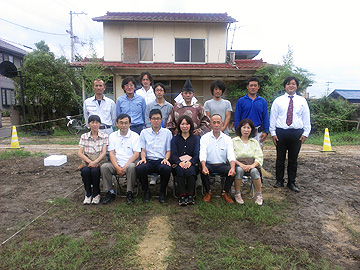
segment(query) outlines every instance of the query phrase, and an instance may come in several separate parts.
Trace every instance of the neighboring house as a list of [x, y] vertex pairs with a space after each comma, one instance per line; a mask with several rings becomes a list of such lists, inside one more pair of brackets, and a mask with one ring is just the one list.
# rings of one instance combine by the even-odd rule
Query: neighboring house
[[[26, 51], [12, 45], [0, 39], [0, 64], [4, 61], [11, 61], [18, 69], [22, 64], [23, 58], [26, 53]], [[0, 111], [4, 109], [9, 110], [11, 109], [11, 106], [15, 104], [15, 96], [14, 85], [12, 79], [4, 77], [5, 76], [0, 75]], [[0, 116], [1, 119], [1, 113]]]
[[356, 105], [360, 106], [360, 90], [348, 90], [340, 89], [336, 89], [327, 96], [329, 97], [336, 98], [340, 97]]
[[[210, 84], [217, 79], [225, 81], [226, 83], [241, 80], [245, 81], [266, 63], [261, 60], [252, 60], [260, 51], [247, 51], [227, 50], [228, 33], [229, 25], [237, 21], [225, 13], [142, 13], [138, 12], [122, 13], [108, 12], [103, 16], [92, 19], [103, 23], [104, 37], [104, 58], [101, 63], [108, 67], [107, 72], [113, 76], [114, 99], [123, 94], [121, 87], [122, 78], [133, 75], [136, 79], [142, 71], [149, 71], [153, 76], [155, 82], [163, 82], [167, 88], [166, 99], [173, 103], [173, 98], [179, 94], [188, 76], [195, 90], [195, 95], [202, 104], [207, 100], [212, 98], [210, 91]], [[72, 63], [72, 67], [86, 65], [86, 62]]]
[[[341, 98], [347, 100], [348, 102], [353, 104], [357, 106], [356, 114], [357, 114], [358, 121], [360, 122], [360, 90], [350, 90], [340, 89], [336, 89], [328, 95], [328, 97], [337, 98]], [[357, 128], [358, 130], [359, 128], [359, 122]]]

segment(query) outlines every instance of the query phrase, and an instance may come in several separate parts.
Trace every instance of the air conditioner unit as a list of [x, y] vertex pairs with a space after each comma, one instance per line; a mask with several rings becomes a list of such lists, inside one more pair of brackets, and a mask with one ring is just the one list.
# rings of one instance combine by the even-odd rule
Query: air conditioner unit
[[229, 52], [229, 55], [228, 62], [231, 66], [232, 65], [235, 63], [235, 52]]

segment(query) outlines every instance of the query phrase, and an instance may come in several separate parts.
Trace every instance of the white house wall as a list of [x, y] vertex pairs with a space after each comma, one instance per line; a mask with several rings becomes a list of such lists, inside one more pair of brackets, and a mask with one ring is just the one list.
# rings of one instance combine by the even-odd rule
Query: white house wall
[[153, 38], [153, 61], [160, 63], [173, 63], [175, 58], [175, 38], [206, 39], [206, 63], [224, 63], [226, 59], [226, 23], [168, 23], [156, 22], [138, 23], [134, 22], [130, 23], [122, 22], [104, 22], [104, 61], [123, 61], [122, 48], [122, 38]]

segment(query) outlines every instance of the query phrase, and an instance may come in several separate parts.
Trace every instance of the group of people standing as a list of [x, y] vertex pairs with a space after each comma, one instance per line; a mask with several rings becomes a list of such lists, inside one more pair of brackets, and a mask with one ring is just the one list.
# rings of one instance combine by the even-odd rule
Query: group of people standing
[[[241, 182], [244, 175], [251, 176], [256, 190], [255, 202], [258, 206], [263, 204], [261, 189], [261, 167], [263, 163], [262, 144], [269, 132], [277, 149], [276, 168], [276, 187], [284, 187], [284, 171], [286, 152], [288, 152], [288, 186], [292, 191], [300, 192], [295, 183], [297, 167], [297, 159], [301, 145], [307, 138], [311, 129], [309, 109], [305, 98], [295, 94], [300, 82], [294, 77], [288, 77], [283, 84], [286, 93], [275, 99], [271, 109], [270, 120], [268, 114], [268, 106], [266, 100], [257, 95], [260, 88], [259, 78], [251, 77], [247, 83], [248, 94], [238, 99], [235, 110], [235, 119], [236, 137], [230, 138], [228, 128], [231, 117], [232, 107], [229, 101], [222, 98], [226, 88], [222, 81], [214, 81], [210, 87], [213, 98], [205, 102], [204, 107], [197, 103], [191, 81], [187, 79], [181, 93], [177, 98], [174, 106], [165, 100], [166, 89], [162, 83], [156, 83], [152, 89], [153, 78], [149, 72], [143, 72], [140, 76], [142, 88], [135, 91], [136, 81], [131, 77], [126, 78], [121, 82], [125, 95], [118, 98], [116, 104], [104, 95], [105, 83], [99, 79], [94, 81], [93, 87], [95, 95], [84, 101], [84, 115], [91, 131], [82, 135], [80, 141], [79, 157], [83, 160], [84, 166], [80, 169], [85, 189], [84, 204], [98, 204], [100, 200], [100, 173], [103, 180], [103, 189], [106, 193], [103, 204], [109, 203], [116, 198], [112, 183], [114, 175], [126, 176], [127, 180], [126, 202], [130, 204], [134, 202], [133, 194], [136, 178], [141, 184], [143, 192], [142, 202], [149, 202], [151, 197], [148, 176], [151, 177], [150, 185], [155, 183], [160, 176], [160, 190], [159, 201], [165, 204], [167, 186], [172, 172], [179, 194], [179, 205], [183, 206], [195, 204], [194, 197], [197, 176], [200, 172], [204, 190], [203, 201], [209, 202], [212, 196], [210, 176], [219, 175], [225, 179], [221, 195], [227, 203], [235, 203], [231, 194], [231, 186], [235, 182], [235, 201], [240, 204], [244, 203], [241, 194]], [[113, 125], [118, 126], [118, 131], [113, 132]], [[106, 161], [107, 150], [109, 154]]]

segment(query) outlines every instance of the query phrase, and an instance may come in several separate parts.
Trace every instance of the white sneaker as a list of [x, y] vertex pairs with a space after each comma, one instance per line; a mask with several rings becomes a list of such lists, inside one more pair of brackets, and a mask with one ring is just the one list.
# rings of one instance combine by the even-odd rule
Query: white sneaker
[[256, 204], [260, 206], [263, 204], [263, 198], [261, 194], [258, 194], [256, 197], [255, 204]]
[[91, 202], [92, 197], [91, 196], [87, 197], [85, 194], [85, 200], [84, 198], [83, 204], [86, 205], [90, 204]]
[[241, 193], [239, 193], [235, 194], [234, 198], [235, 196], [235, 201], [240, 204], [244, 204], [244, 202], [241, 196]]
[[94, 204], [99, 204], [100, 200], [100, 194], [99, 194], [93, 198], [91, 203]]

